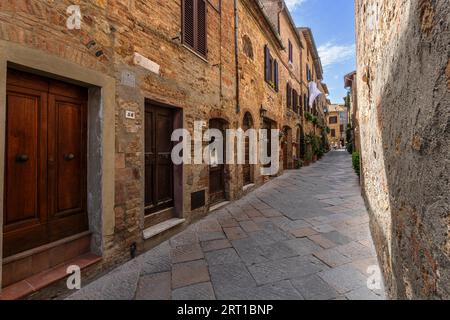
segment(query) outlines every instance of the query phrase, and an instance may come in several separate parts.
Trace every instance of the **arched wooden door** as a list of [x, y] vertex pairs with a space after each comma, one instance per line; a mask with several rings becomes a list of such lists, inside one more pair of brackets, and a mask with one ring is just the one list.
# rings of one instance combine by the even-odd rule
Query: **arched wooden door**
[[223, 157], [222, 162], [218, 164], [210, 165], [209, 174], [209, 187], [210, 203], [211, 205], [222, 202], [226, 200], [226, 193], [225, 189], [226, 183], [226, 168], [223, 160], [227, 158], [225, 153], [226, 149], [226, 122], [222, 119], [211, 119], [209, 125], [209, 129], [217, 129], [222, 131], [223, 137]]
[[[243, 166], [243, 182], [244, 186], [251, 184], [254, 182], [253, 177], [253, 166], [250, 162], [250, 138], [246, 135], [245, 142], [245, 163]], [[248, 113], [246, 113], [243, 120], [243, 126], [242, 128], [245, 132], [253, 127], [253, 123], [251, 115]]]

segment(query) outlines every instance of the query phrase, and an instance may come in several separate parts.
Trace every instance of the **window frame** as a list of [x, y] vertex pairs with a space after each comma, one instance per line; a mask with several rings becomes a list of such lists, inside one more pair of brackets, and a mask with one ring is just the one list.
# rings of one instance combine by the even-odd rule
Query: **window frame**
[[[272, 88], [277, 92], [279, 92], [279, 65], [277, 59], [274, 58], [270, 52], [270, 48], [266, 44], [264, 47], [264, 74], [265, 82]], [[271, 85], [271, 82], [273, 82], [274, 86]]]
[[290, 39], [288, 39], [288, 62], [292, 64], [293, 62], [293, 45]]
[[[206, 0], [193, 0], [193, 29], [193, 46], [186, 41], [186, 25], [185, 16], [186, 0], [182, 0], [181, 9], [181, 41], [183, 45], [196, 54], [205, 59], [209, 58], [208, 57], [208, 22], [207, 11], [208, 1]], [[199, 40], [200, 36], [199, 31], [199, 16], [198, 3], [201, 1], [204, 3], [204, 54], [199, 46]]]
[[[329, 119], [329, 124], [337, 124], [338, 122], [338, 117], [336, 116], [330, 116]], [[334, 120], [335, 118], [335, 122], [332, 122], [332, 118]]]

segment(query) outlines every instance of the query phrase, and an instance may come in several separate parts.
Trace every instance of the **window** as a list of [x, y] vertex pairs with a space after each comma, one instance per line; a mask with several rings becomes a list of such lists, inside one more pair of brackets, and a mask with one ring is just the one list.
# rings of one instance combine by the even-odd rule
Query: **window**
[[330, 117], [329, 120], [329, 124], [337, 124], [337, 116], [332, 116], [334, 117]]
[[288, 109], [292, 109], [292, 91], [293, 93], [291, 85], [288, 83], [286, 88], [287, 88], [286, 94], [287, 108]]
[[248, 35], [244, 35], [242, 39], [243, 45], [243, 50], [246, 56], [250, 58], [252, 61], [254, 58], [254, 56], [252, 43]]
[[344, 131], [344, 125], [340, 125], [340, 132], [343, 133]]
[[274, 89], [278, 92], [279, 88], [279, 68], [277, 60], [272, 57], [270, 53], [270, 50], [267, 45], [266, 45], [264, 49], [265, 51], [265, 64], [264, 73], [265, 81]]
[[293, 61], [293, 46], [290, 40], [288, 40], [288, 50], [289, 62], [292, 63]]
[[331, 137], [335, 138], [336, 136], [336, 130], [335, 129], [331, 129]]
[[307, 81], [311, 81], [312, 80], [311, 77], [311, 73], [310, 68], [308, 64], [306, 64], [306, 73]]
[[298, 113], [298, 94], [296, 90], [294, 88], [293, 93], [293, 111], [296, 113]]
[[206, 57], [207, 53], [206, 14], [206, 4], [205, 0], [182, 0], [182, 35], [183, 43], [190, 48], [201, 55]]

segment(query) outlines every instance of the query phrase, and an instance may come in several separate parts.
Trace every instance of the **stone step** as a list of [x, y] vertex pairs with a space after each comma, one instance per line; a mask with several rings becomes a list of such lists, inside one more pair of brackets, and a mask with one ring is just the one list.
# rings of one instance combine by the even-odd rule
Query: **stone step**
[[229, 201], [224, 201], [222, 202], [221, 202], [210, 207], [209, 213], [210, 212], [212, 212], [229, 204], [231, 202]]
[[144, 240], [148, 240], [160, 234], [177, 226], [184, 223], [186, 219], [173, 218], [173, 219], [168, 220], [146, 229], [143, 232], [143, 236]]

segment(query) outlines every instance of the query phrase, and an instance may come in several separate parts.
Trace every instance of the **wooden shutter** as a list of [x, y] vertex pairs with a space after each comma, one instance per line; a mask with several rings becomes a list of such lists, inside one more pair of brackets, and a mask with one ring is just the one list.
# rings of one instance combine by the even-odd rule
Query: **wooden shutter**
[[264, 57], [265, 65], [264, 70], [265, 81], [268, 82], [269, 82], [271, 77], [270, 72], [271, 74], [270, 61], [270, 51], [267, 45], [264, 48]]
[[293, 60], [293, 47], [291, 41], [289, 40], [288, 44], [288, 48], [289, 62], [292, 62]]
[[208, 55], [207, 54], [207, 36], [206, 29], [207, 31], [206, 24], [206, 5], [205, 0], [197, 0], [197, 46], [196, 48], [198, 52], [204, 56]]
[[183, 43], [184, 43], [194, 49], [195, 49], [195, 37], [194, 26], [195, 22], [194, 3], [195, 0], [183, 0], [183, 9], [182, 7], [183, 15], [183, 23], [182, 21], [183, 29]]
[[279, 89], [279, 69], [277, 60], [274, 60], [274, 77], [275, 89], [278, 93]]
[[290, 109], [292, 104], [292, 90], [290, 85], [288, 82], [286, 89], [287, 87], [286, 93], [287, 99], [286, 97], [287, 104], [287, 108]]
[[206, 26], [207, 9], [205, 0], [182, 0], [182, 35], [183, 43], [205, 57], [207, 54], [207, 24]]
[[293, 109], [295, 113], [298, 113], [298, 95], [296, 90], [294, 88], [293, 93]]

